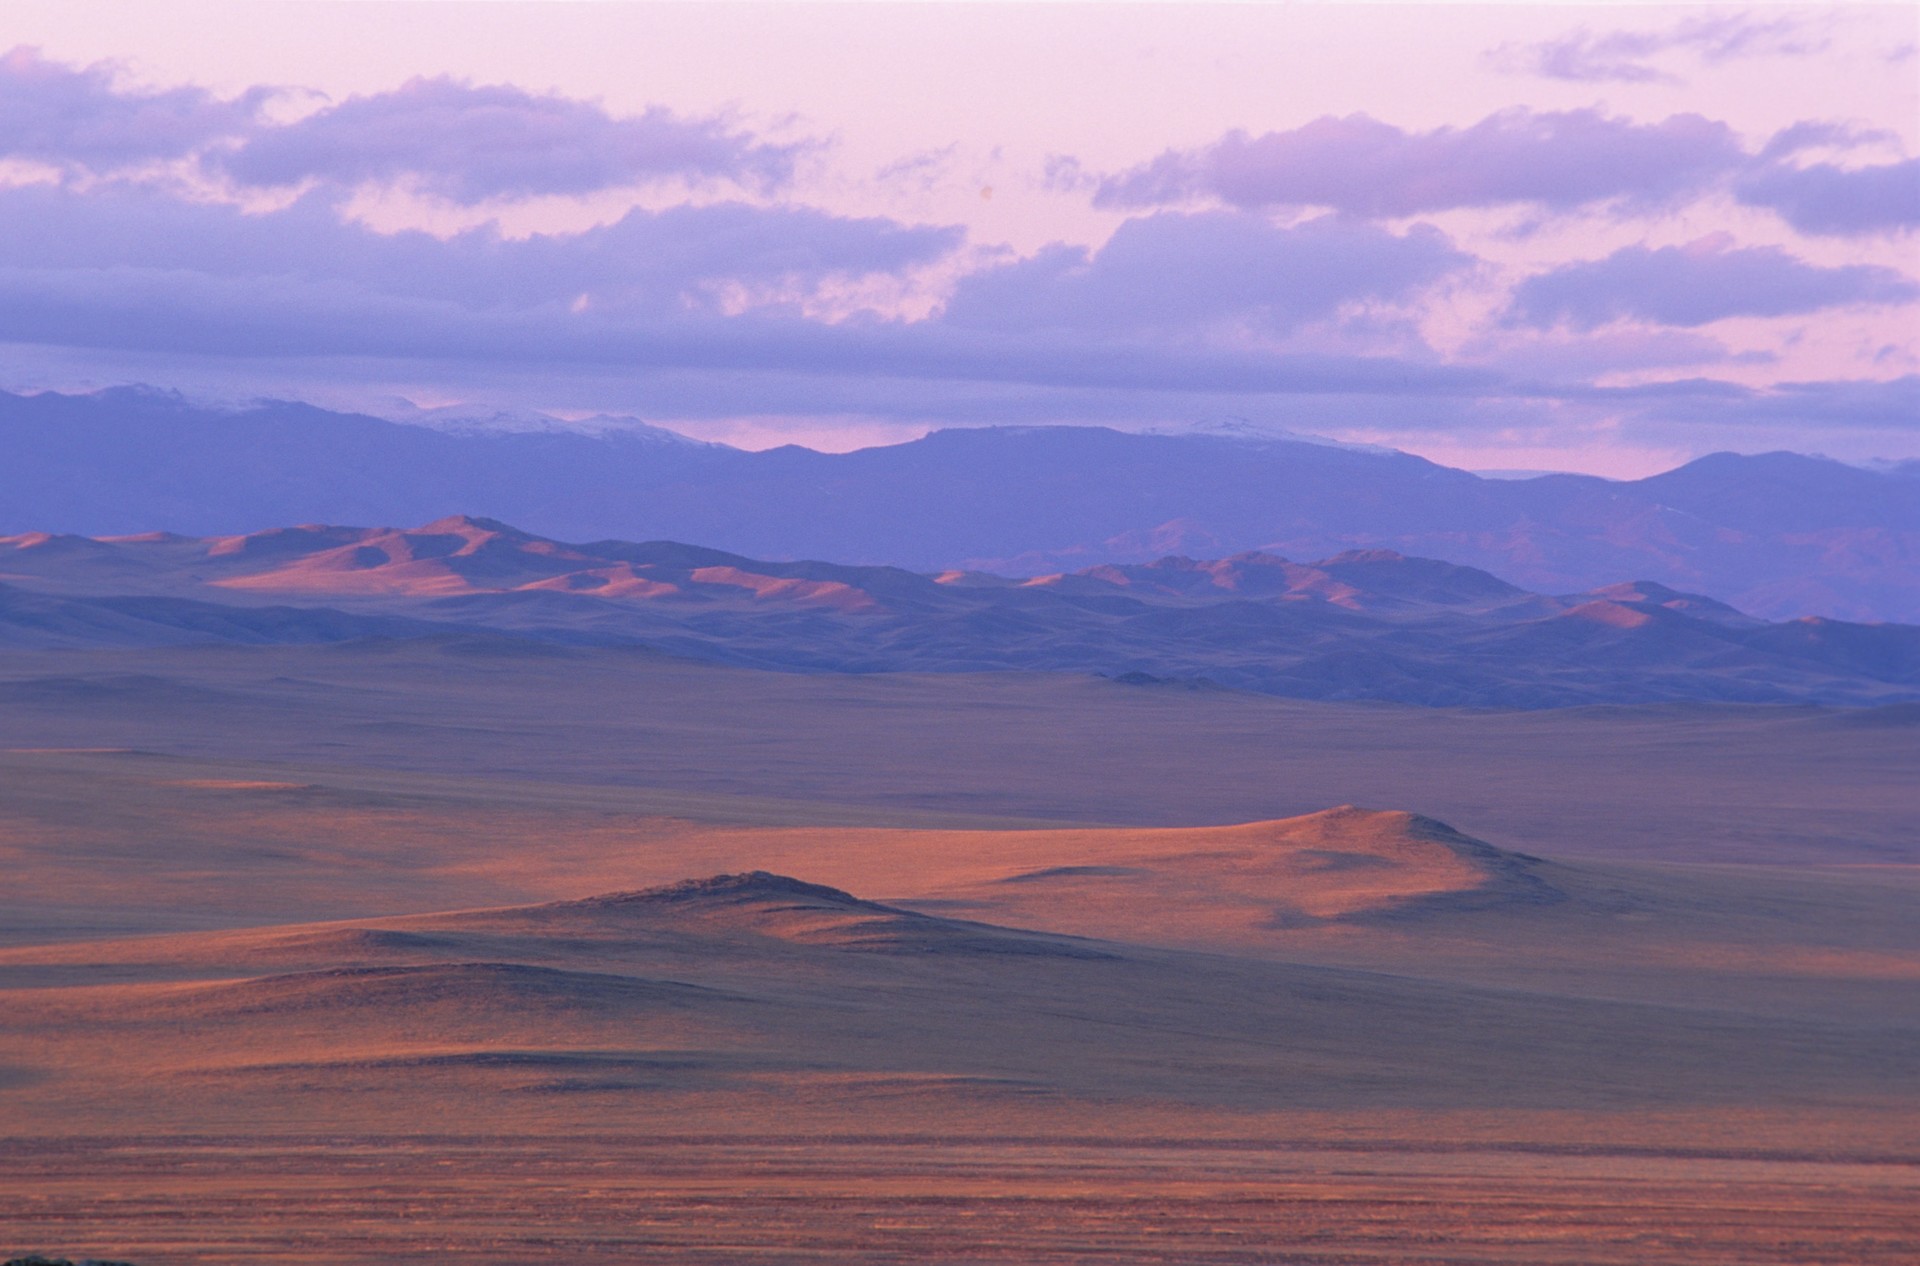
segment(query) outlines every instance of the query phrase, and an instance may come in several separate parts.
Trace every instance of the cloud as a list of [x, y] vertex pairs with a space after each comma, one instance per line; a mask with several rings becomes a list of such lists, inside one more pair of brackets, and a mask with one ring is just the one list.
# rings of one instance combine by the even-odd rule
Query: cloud
[[1556, 39], [1521, 46], [1505, 45], [1489, 54], [1489, 60], [1504, 69], [1572, 82], [1676, 83], [1679, 77], [1652, 64], [1649, 59], [1675, 50], [1691, 53], [1709, 65], [1749, 56], [1808, 56], [1825, 50], [1831, 41], [1809, 32], [1804, 20], [1794, 15], [1762, 19], [1743, 13], [1698, 16], [1657, 31], [1614, 31], [1597, 33], [1584, 27]]
[[1222, 321], [1272, 329], [1319, 319], [1353, 301], [1407, 295], [1471, 262], [1431, 229], [1397, 233], [1332, 217], [1285, 229], [1236, 212], [1142, 217], [1094, 253], [1057, 249], [1026, 265], [991, 265], [942, 316], [915, 322], [861, 316], [828, 324], [783, 301], [734, 312], [710, 300], [711, 287], [771, 280], [795, 282], [938, 262], [962, 244], [958, 231], [737, 204], [638, 212], [600, 230], [515, 240], [481, 229], [443, 240], [419, 233], [383, 234], [343, 220], [324, 197], [253, 215], [129, 185], [88, 191], [34, 185], [0, 191], [0, 342], [42, 349], [69, 364], [162, 366], [167, 374], [275, 375], [276, 382], [412, 380], [467, 392], [483, 382], [535, 393], [591, 383], [620, 407], [666, 417], [856, 415], [890, 420], [1175, 422], [1210, 411], [1253, 409], [1296, 428], [1471, 434], [1627, 417], [1651, 427], [1756, 424], [1802, 409], [1821, 428], [1911, 426], [1911, 392], [1833, 383], [1767, 393], [1705, 380], [1610, 391], [1567, 379], [1541, 381], [1539, 364], [1452, 365], [1431, 357], [1283, 354], [1219, 328]]
[[918, 152], [880, 166], [875, 173], [875, 179], [882, 184], [895, 184], [915, 189], [922, 193], [930, 193], [948, 176], [960, 150], [959, 142], [954, 142], [944, 146]]
[[1779, 383], [1755, 401], [1749, 413], [1753, 418], [1800, 425], [1851, 426], [1875, 426], [1912, 432], [1920, 428], [1920, 375], [1909, 375], [1887, 380], [1853, 380]]
[[[864, 416], [888, 420], [1175, 422], [1209, 412], [1253, 410], [1300, 429], [1480, 432], [1672, 413], [1690, 426], [1760, 403], [1752, 392], [1725, 383], [1612, 396], [1584, 384], [1578, 359], [1656, 364], [1716, 359], [1710, 338], [1650, 347], [1600, 342], [1643, 327], [1611, 325], [1588, 337], [1565, 332], [1588, 295], [1551, 330], [1496, 330], [1494, 342], [1566, 345], [1557, 371], [1525, 356], [1446, 360], [1414, 338], [1376, 337], [1477, 261], [1430, 225], [1395, 230], [1338, 212], [1283, 226], [1255, 210], [1159, 211], [1130, 218], [1100, 247], [1055, 246], [1025, 260], [968, 253], [961, 229], [737, 202], [637, 210], [597, 229], [512, 238], [489, 226], [442, 237], [347, 222], [332, 182], [265, 212], [191, 199], [158, 182], [118, 181], [0, 188], [0, 342], [11, 342], [7, 364], [156, 365], [163, 382], [200, 365], [207, 375], [272, 375], [283, 395], [307, 381], [413, 381], [465, 393], [474, 382], [512, 383], [533, 396], [591, 383], [618, 407], [661, 416]], [[869, 311], [823, 320], [813, 297], [928, 269], [966, 266], [948, 303], [929, 318], [904, 321]], [[1838, 401], [1836, 388], [1803, 396], [1836, 416], [1864, 416], [1870, 401]]]
[[[1168, 323], [1210, 315], [1286, 326], [1359, 298], [1397, 295], [1467, 261], [1431, 229], [1401, 234], [1336, 221], [1282, 230], [1230, 214], [1155, 217], [1069, 269], [991, 270], [1007, 306], [993, 312], [981, 290], [950, 316], [912, 323], [861, 315], [834, 323], [807, 318], [802, 305], [778, 298], [737, 311], [713, 297], [733, 285], [793, 291], [839, 276], [907, 269], [943, 259], [962, 243], [960, 232], [807, 210], [727, 204], [632, 212], [617, 223], [582, 233], [511, 240], [484, 228], [443, 240], [421, 233], [382, 234], [343, 220], [323, 197], [256, 215], [129, 185], [87, 192], [33, 185], [0, 191], [0, 342], [231, 357], [368, 357], [435, 359], [451, 365], [606, 366], [651, 373], [671, 369], [997, 383], [1081, 390], [1439, 394], [1475, 392], [1492, 378], [1481, 369], [1342, 355], [1282, 355], [1232, 339], [1167, 338]], [[1169, 290], [1168, 307], [1139, 318], [1100, 305], [1143, 303]], [[1244, 278], [1232, 275], [1239, 243], [1256, 252]], [[1021, 315], [1022, 296], [1043, 310]]]
[[1354, 301], [1397, 300], [1475, 262], [1431, 226], [1417, 226], [1403, 234], [1332, 216], [1281, 229], [1261, 217], [1236, 211], [1190, 214], [1164, 213], [1126, 220], [1100, 250], [1058, 244], [1027, 258], [970, 274], [959, 282], [944, 312], [944, 323], [959, 327], [1013, 331], [1059, 330], [1108, 334], [1161, 333], [1190, 338], [1225, 327], [1276, 334], [1328, 316]]
[[1760, 363], [1772, 360], [1771, 354], [1735, 353], [1722, 341], [1702, 334], [1629, 325], [1574, 332], [1563, 327], [1538, 330], [1511, 326], [1476, 339], [1460, 350], [1466, 358], [1535, 381], [1581, 381], [1604, 375], [1728, 363]]
[[46, 273], [150, 273], [234, 280], [254, 287], [266, 302], [297, 285], [326, 282], [374, 295], [434, 300], [476, 310], [567, 309], [584, 297], [595, 310], [673, 314], [709, 310], [727, 286], [801, 290], [832, 278], [894, 272], [940, 259], [961, 245], [962, 233], [954, 228], [903, 225], [887, 219], [842, 217], [806, 208], [726, 203], [631, 211], [614, 223], [577, 233], [508, 239], [487, 227], [440, 239], [421, 232], [380, 233], [340, 220], [329, 199], [312, 195], [274, 212], [250, 214], [226, 205], [190, 202], [147, 187], [119, 186], [82, 193], [41, 185], [0, 189], [0, 265]]
[[1517, 108], [1495, 114], [1467, 127], [1408, 132], [1364, 115], [1323, 117], [1293, 130], [1253, 136], [1238, 130], [1199, 150], [1169, 150], [1147, 164], [1101, 181], [1094, 199], [1102, 207], [1144, 207], [1212, 197], [1241, 208], [1323, 206], [1353, 215], [1398, 217], [1457, 208], [1526, 203], [1562, 210], [1613, 200], [1660, 202], [1701, 189], [1747, 162], [1739, 141], [1727, 125], [1691, 113], [1644, 125], [1589, 109], [1546, 113]]
[[152, 90], [121, 85], [116, 67], [106, 62], [78, 69], [44, 59], [35, 48], [21, 46], [0, 57], [0, 156], [25, 159], [71, 170], [108, 171], [191, 155], [210, 143], [255, 126], [260, 107], [274, 93], [260, 88], [226, 101], [194, 86]]
[[1755, 157], [1760, 164], [1772, 163], [1809, 149], [1826, 148], [1848, 150], [1864, 146], [1898, 141], [1897, 135], [1889, 130], [1864, 128], [1855, 124], [1828, 120], [1802, 120], [1781, 129], [1773, 135]]
[[1723, 234], [1682, 247], [1627, 247], [1599, 260], [1572, 263], [1528, 278], [1515, 289], [1508, 320], [1541, 328], [1562, 324], [1584, 331], [1617, 321], [1634, 320], [1670, 326], [1695, 327], [1736, 315], [1767, 317], [1806, 313], [1843, 305], [1898, 303], [1920, 298], [1920, 286], [1892, 268], [1866, 265], [1825, 267], [1808, 264], [1776, 247], [1733, 248]]
[[111, 174], [160, 160], [192, 158], [243, 187], [290, 188], [311, 182], [337, 188], [401, 184], [464, 206], [505, 198], [586, 194], [666, 180], [723, 181], [758, 190], [779, 188], [789, 180], [802, 145], [770, 143], [719, 118], [682, 115], [658, 106], [631, 117], [615, 117], [597, 103], [501, 85], [477, 86], [445, 78], [416, 79], [394, 90], [349, 98], [288, 123], [273, 123], [261, 110], [279, 91], [261, 87], [229, 100], [192, 86], [153, 90], [123, 84], [111, 63], [75, 68], [45, 59], [28, 47], [0, 56], [0, 156], [30, 160], [72, 171]]
[[1199, 149], [1170, 150], [1129, 171], [1095, 178], [1068, 156], [1049, 161], [1048, 186], [1062, 191], [1092, 187], [1095, 206], [1121, 210], [1215, 200], [1243, 210], [1319, 207], [1354, 216], [1395, 218], [1465, 208], [1525, 204], [1562, 212], [1602, 203], [1655, 206], [1730, 188], [1739, 202], [1772, 210], [1801, 232], [1823, 235], [1862, 235], [1920, 227], [1920, 159], [1845, 168], [1826, 162], [1796, 167], [1788, 160], [1811, 149], [1849, 150], [1894, 139], [1888, 133], [1830, 121], [1804, 120], [1780, 130], [1756, 153], [1747, 152], [1727, 124], [1688, 113], [1645, 124], [1588, 110], [1542, 113], [1518, 108], [1496, 113], [1468, 127], [1409, 132], [1366, 116], [1322, 117], [1293, 130], [1255, 136], [1236, 130]]
[[709, 313], [665, 314], [638, 309], [478, 308], [437, 297], [374, 291], [331, 278], [287, 279], [269, 288], [252, 279], [129, 267], [82, 271], [0, 266], [0, 342], [229, 358], [299, 357], [437, 361], [456, 380], [468, 368], [566, 376], [584, 368], [611, 368], [638, 376], [670, 371], [702, 371], [712, 374], [783, 374], [860, 384], [889, 380], [917, 382], [923, 401], [955, 382], [1094, 391], [1243, 393], [1298, 392], [1400, 396], [1472, 395], [1498, 380], [1487, 371], [1376, 358], [1274, 354], [1215, 347], [1160, 347], [1069, 335], [1038, 340], [952, 329], [934, 323], [858, 322], [829, 325], [780, 311], [733, 317]]
[[1822, 235], [1855, 235], [1920, 228], [1920, 158], [1847, 170], [1824, 162], [1805, 167], [1774, 165], [1763, 166], [1736, 183], [1736, 197], [1745, 204], [1770, 208], [1800, 232]]
[[506, 85], [476, 86], [445, 78], [422, 78], [388, 92], [353, 97], [287, 125], [257, 131], [221, 160], [221, 167], [241, 184], [290, 187], [312, 179], [343, 185], [410, 181], [426, 192], [465, 205], [497, 198], [556, 194], [579, 195], [667, 178], [723, 179], [758, 187], [778, 186], [790, 177], [796, 147], [767, 144], [714, 118], [686, 117], [656, 106], [635, 117], [615, 118], [597, 104], [557, 95], [537, 95]]
[[377, 377], [380, 364], [432, 363], [441, 381], [455, 386], [475, 372], [517, 373], [554, 380], [585, 370], [643, 375], [677, 368], [717, 375], [785, 368], [794, 372], [881, 373], [897, 352], [872, 335], [810, 321], [779, 297], [746, 314], [730, 316], [720, 299], [737, 286], [795, 294], [836, 278], [903, 269], [942, 258], [962, 241], [958, 230], [834, 216], [813, 210], [726, 204], [632, 212], [617, 223], [583, 233], [512, 240], [484, 228], [443, 240], [421, 233], [382, 234], [340, 219], [325, 198], [311, 197], [263, 215], [171, 198], [152, 188], [121, 186], [87, 192], [30, 185], [0, 191], [0, 340], [45, 348], [83, 349], [96, 363], [190, 364], [211, 359], [228, 366], [273, 359], [319, 367], [352, 359]]
[[1910, 437], [1920, 428], [1920, 374], [1895, 378], [1785, 382], [1762, 388], [1748, 388], [1729, 383], [1698, 379], [1628, 388], [1588, 389], [1587, 399], [1623, 406], [1640, 425], [1730, 427], [1759, 425], [1800, 429], [1883, 431]]

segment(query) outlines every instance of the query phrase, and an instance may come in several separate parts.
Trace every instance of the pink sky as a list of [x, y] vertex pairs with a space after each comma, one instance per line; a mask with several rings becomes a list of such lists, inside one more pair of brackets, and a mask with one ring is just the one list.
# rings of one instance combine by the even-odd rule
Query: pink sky
[[[14, 3], [0, 17], [0, 49], [22, 46], [0, 91], [0, 171], [21, 217], [69, 221], [68, 239], [1, 262], [1, 385], [70, 387], [139, 380], [225, 397], [269, 393], [377, 409], [387, 397], [578, 414], [620, 412], [716, 439], [845, 447], [956, 424], [1051, 421], [1170, 427], [1221, 417], [1400, 446], [1454, 464], [1642, 473], [1712, 449], [1792, 448], [1850, 458], [1920, 456], [1920, 330], [1911, 161], [1920, 150], [1920, 8], [1878, 7], [473, 4]], [[497, 141], [536, 114], [517, 144], [580, 156], [564, 170]], [[271, 339], [250, 305], [293, 278]], [[316, 225], [339, 244], [273, 252]], [[571, 296], [541, 285], [557, 271], [582, 279]], [[156, 244], [143, 255], [112, 244], [117, 234]], [[417, 227], [448, 243], [406, 246]]]

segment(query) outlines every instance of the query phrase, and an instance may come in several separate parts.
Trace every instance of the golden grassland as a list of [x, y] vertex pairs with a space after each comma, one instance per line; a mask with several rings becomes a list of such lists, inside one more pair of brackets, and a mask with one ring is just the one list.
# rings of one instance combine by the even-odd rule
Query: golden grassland
[[519, 662], [394, 649], [374, 668], [338, 650], [7, 658], [0, 763], [0, 1249], [170, 1262], [832, 1262], [1895, 1263], [1920, 1255], [1920, 875], [1911, 834], [1915, 728], [1898, 714], [1730, 709], [1464, 714], [1325, 705], [1039, 677], [921, 679], [772, 676], [630, 655]]

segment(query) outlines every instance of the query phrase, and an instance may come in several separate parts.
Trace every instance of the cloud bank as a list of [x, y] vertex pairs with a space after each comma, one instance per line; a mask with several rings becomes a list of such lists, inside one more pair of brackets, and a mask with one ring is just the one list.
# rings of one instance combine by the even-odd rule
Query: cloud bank
[[584, 194], [667, 178], [724, 179], [759, 187], [778, 187], [791, 175], [795, 148], [768, 144], [712, 118], [687, 118], [659, 106], [633, 118], [615, 118], [596, 104], [553, 95], [535, 95], [510, 86], [475, 86], [444, 78], [414, 80], [393, 91], [351, 98], [287, 125], [251, 130], [236, 148], [219, 156], [219, 168], [246, 186], [291, 186], [315, 179], [344, 185], [409, 180], [426, 192], [460, 204], [550, 194]]
[[1523, 205], [1563, 213], [1608, 203], [1635, 213], [1728, 189], [1745, 205], [1771, 209], [1800, 232], [1828, 235], [1880, 233], [1920, 227], [1920, 159], [1847, 168], [1824, 162], [1796, 167], [1793, 155], [1820, 146], [1850, 147], [1880, 138], [1831, 121], [1811, 120], [1784, 129], [1756, 152], [1747, 150], [1729, 125], [1694, 114], [1673, 115], [1654, 123], [1639, 123], [1592, 109], [1543, 113], [1515, 107], [1466, 126], [1410, 132], [1364, 115], [1323, 117], [1294, 129], [1255, 136], [1236, 130], [1203, 147], [1168, 151], [1132, 169], [1093, 179], [1095, 205], [1126, 210], [1215, 201], [1240, 209], [1325, 208], [1353, 216], [1395, 218], [1465, 209]]
[[1240, 208], [1323, 207], [1358, 216], [1400, 217], [1463, 208], [1527, 203], [1564, 210], [1613, 199], [1657, 201], [1675, 198], [1741, 166], [1745, 155], [1728, 125], [1696, 115], [1677, 115], [1646, 125], [1588, 110], [1541, 113], [1515, 107], [1465, 127], [1409, 132], [1363, 115], [1321, 118], [1295, 129], [1253, 136], [1236, 131], [1201, 149], [1168, 151], [1148, 163], [1100, 181], [1094, 200], [1105, 207], [1140, 208], [1210, 197]]
[[259, 125], [259, 109], [274, 92], [262, 87], [233, 100], [223, 100], [195, 86], [153, 90], [121, 85], [114, 66], [102, 64], [77, 69], [44, 59], [32, 48], [18, 47], [0, 57], [0, 155], [42, 163], [65, 170], [108, 171], [191, 155], [219, 139], [242, 135]]
[[1552, 79], [1582, 83], [1681, 83], [1681, 76], [1659, 66], [1655, 59], [1670, 52], [1690, 55], [1708, 65], [1757, 56], [1804, 57], [1826, 51], [1831, 40], [1813, 30], [1804, 16], [1792, 14], [1764, 19], [1748, 13], [1722, 13], [1690, 18], [1660, 30], [1594, 32], [1585, 26], [1558, 38], [1520, 46], [1504, 46], [1489, 55], [1495, 66]]
[[1779, 165], [1757, 169], [1738, 182], [1737, 195], [1742, 203], [1772, 209], [1799, 232], [1822, 235], [1857, 235], [1920, 228], [1920, 158], [1846, 170], [1824, 162], [1801, 168]]
[[159, 160], [196, 159], [212, 175], [248, 188], [399, 183], [459, 205], [544, 195], [581, 195], [664, 180], [727, 181], [758, 189], [778, 188], [790, 178], [799, 145], [770, 143], [718, 118], [689, 116], [656, 106], [635, 117], [615, 117], [597, 103], [503, 85], [475, 85], [444, 77], [414, 79], [390, 91], [350, 97], [285, 123], [271, 120], [261, 108], [280, 93], [267, 86], [224, 100], [194, 86], [155, 90], [124, 84], [112, 64], [73, 68], [47, 60], [24, 46], [0, 57], [0, 155], [103, 176]]
[[[1686, 112], [1639, 118], [1597, 109], [1499, 111], [1460, 125], [1410, 129], [1359, 113], [1258, 133], [1239, 130], [1090, 178], [1069, 159], [1028, 177], [1110, 228], [1017, 252], [953, 224], [850, 211], [846, 189], [810, 190], [801, 158], [832, 151], [821, 139], [773, 140], [745, 122], [656, 106], [621, 115], [592, 100], [437, 76], [319, 104], [264, 84], [237, 95], [131, 84], [114, 65], [67, 66], [18, 49], [0, 62], [0, 171], [0, 343], [97, 365], [253, 361], [317, 381], [396, 373], [448, 383], [593, 381], [628, 393], [602, 406], [669, 417], [868, 417], [892, 426], [937, 421], [1170, 422], [1234, 410], [1305, 430], [1505, 436], [1580, 430], [1671, 435], [1718, 428], [1920, 431], [1910, 230], [1920, 223], [1920, 161], [1887, 155], [1892, 138], [1860, 124], [1808, 118], [1752, 140], [1724, 121]], [[1700, 58], [1787, 53], [1786, 33], [1698, 25], [1669, 40], [1568, 45], [1599, 82], [1632, 77], [1608, 70], [1684, 46]], [[1798, 320], [1854, 321], [1853, 342], [1873, 342], [1872, 369], [1850, 377], [1789, 367]], [[385, 188], [469, 212], [460, 226], [374, 227], [355, 217], [354, 197]], [[596, 200], [594, 216], [508, 232], [502, 210], [552, 199]], [[1471, 214], [1519, 210], [1544, 229], [1537, 250], [1473, 231]], [[934, 149], [878, 172], [932, 197]], [[1732, 215], [1740, 226], [1681, 246], [1674, 226]]]
[[1825, 268], [1808, 264], [1775, 247], [1733, 248], [1723, 235], [1682, 247], [1627, 247], [1600, 260], [1570, 264], [1528, 278], [1515, 289], [1511, 314], [1513, 320], [1542, 328], [1565, 322], [1579, 331], [1622, 320], [1640, 320], [1668, 326], [1695, 327], [1731, 317], [1798, 315], [1851, 304], [1894, 304], [1920, 299], [1920, 285], [1891, 268], [1863, 265]]
[[1060, 244], [1027, 259], [974, 273], [961, 280], [945, 310], [946, 323], [970, 328], [1028, 332], [1050, 330], [1192, 338], [1224, 327], [1277, 334], [1334, 314], [1349, 303], [1400, 299], [1474, 261], [1430, 226], [1397, 234], [1372, 225], [1326, 217], [1285, 229], [1256, 216], [1232, 212], [1190, 214], [1161, 213], [1127, 220], [1099, 250]]

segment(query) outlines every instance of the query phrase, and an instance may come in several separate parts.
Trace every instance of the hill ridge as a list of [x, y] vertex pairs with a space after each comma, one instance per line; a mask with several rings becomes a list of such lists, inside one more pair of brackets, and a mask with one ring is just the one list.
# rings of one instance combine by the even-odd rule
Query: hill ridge
[[1569, 474], [1494, 481], [1408, 454], [1279, 437], [1133, 433], [1106, 427], [1039, 426], [945, 429], [905, 442], [830, 454], [790, 445], [754, 453], [718, 445], [630, 443], [618, 432], [441, 430], [278, 400], [236, 409], [198, 408], [167, 392], [111, 390], [90, 395], [0, 395], [1, 531], [214, 533], [287, 522], [431, 522], [458, 510], [565, 539], [695, 539], [750, 558], [829, 557], [929, 571], [1067, 572], [1102, 563], [1137, 563], [1170, 553], [1228, 556], [1254, 549], [1326, 559], [1348, 550], [1386, 549], [1488, 569], [1533, 591], [1579, 591], [1635, 575], [1774, 619], [1814, 613], [1853, 620], [1920, 620], [1920, 484], [1901, 466], [1870, 470], [1798, 454], [1712, 454], [1646, 479], [1616, 480]]
[[843, 890], [763, 870], [723, 873], [704, 878], [691, 878], [645, 888], [619, 891], [545, 904], [547, 909], [602, 908], [663, 903], [802, 898], [825, 904], [850, 908], [886, 910], [892, 912], [892, 908], [858, 898]]
[[1261, 550], [1212, 559], [1177, 554], [1025, 579], [980, 573], [939, 574], [811, 560], [760, 560], [676, 542], [559, 542], [493, 519], [453, 515], [413, 529], [309, 525], [227, 537], [72, 538], [32, 534], [0, 539], [0, 647], [327, 643], [386, 637], [497, 644], [503, 654], [620, 645], [747, 667], [807, 672], [1063, 672], [1101, 676], [1126, 687], [1191, 682], [1302, 698], [1387, 700], [1425, 705], [1524, 708], [1671, 700], [1876, 706], [1920, 699], [1920, 628], [1808, 618], [1772, 625], [1717, 600], [1641, 579], [1574, 594], [1531, 593], [1481, 569], [1383, 550], [1349, 551], [1312, 563]]

